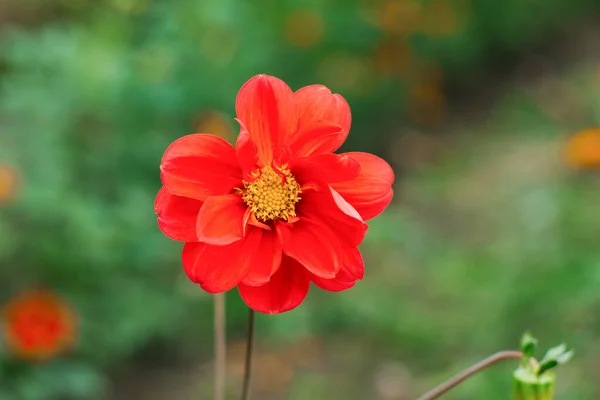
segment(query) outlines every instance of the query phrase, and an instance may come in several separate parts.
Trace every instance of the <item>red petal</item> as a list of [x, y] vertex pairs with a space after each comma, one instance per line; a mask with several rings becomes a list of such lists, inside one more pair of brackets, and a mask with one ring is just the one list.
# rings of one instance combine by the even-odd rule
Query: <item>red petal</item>
[[291, 310], [298, 306], [305, 298], [308, 292], [310, 284], [310, 279], [308, 274], [302, 266], [292, 259], [284, 256], [280, 267], [267, 284], [258, 287], [250, 286], [241, 283], [237, 286], [241, 296], [248, 306], [256, 311], [271, 314], [276, 314]]
[[328, 279], [334, 278], [341, 267], [341, 259], [342, 255], [339, 242], [334, 232], [326, 225], [318, 221], [307, 218], [300, 218], [300, 220], [293, 225], [291, 232], [291, 238], [283, 244], [283, 250], [285, 254], [293, 258], [301, 264], [309, 271], [318, 276]]
[[355, 280], [362, 280], [364, 277], [364, 261], [361, 253], [358, 248], [352, 248], [345, 251], [343, 260], [343, 264], [342, 268], [348, 276]]
[[238, 117], [247, 129], [252, 140], [256, 146], [261, 166], [270, 165], [274, 158], [274, 151], [278, 150], [284, 139], [290, 135], [297, 126], [297, 119], [295, 109], [293, 92], [282, 80], [266, 75], [257, 75], [244, 84], [238, 94], [236, 101], [236, 112]]
[[339, 239], [343, 242], [354, 247], [361, 243], [366, 233], [368, 226], [354, 208], [331, 187], [323, 190], [302, 192], [302, 202], [298, 203], [297, 211], [300, 216], [305, 216], [315, 220], [322, 221], [334, 230]]
[[[346, 280], [338, 278], [328, 279], [324, 279], [314, 275], [311, 278], [312, 282], [316, 284], [320, 288], [327, 291], [333, 292], [337, 292], [345, 290], [352, 288], [355, 284], [357, 280]], [[345, 272], [340, 271], [340, 275], [344, 275]]]
[[351, 123], [351, 116], [350, 107], [343, 97], [337, 94], [332, 94], [329, 89], [321, 85], [311, 85], [303, 88], [294, 93], [298, 117], [298, 130], [288, 141], [291, 148], [297, 156], [307, 156], [312, 154], [329, 153], [338, 149], [343, 143], [348, 135]]
[[292, 172], [298, 181], [305, 182], [318, 180], [327, 184], [337, 182], [342, 182], [355, 179], [359, 175], [360, 169], [360, 164], [352, 158], [346, 155], [327, 153], [329, 154], [322, 154], [309, 157], [304, 157], [296, 160], [293, 165]]
[[380, 158], [367, 153], [354, 152], [350, 153], [345, 153], [359, 162], [361, 166], [359, 176], [350, 181], [338, 183], [333, 183], [331, 186], [349, 203], [358, 211], [364, 220], [368, 220], [378, 215], [389, 205], [393, 196], [392, 186], [394, 179], [394, 173], [388, 163]]
[[335, 292], [346, 290], [354, 286], [357, 280], [361, 280], [364, 276], [364, 263], [360, 251], [356, 248], [349, 248], [344, 255], [344, 261], [342, 267], [334, 279], [324, 279], [314, 275], [311, 276], [311, 280], [318, 286], [324, 290]]
[[196, 225], [198, 241], [214, 245], [227, 245], [239, 240], [244, 236], [243, 228], [244, 224], [244, 217], [247, 207], [239, 195], [235, 194], [212, 196], [206, 199], [199, 212]]
[[267, 231], [263, 233], [259, 252], [258, 252], [254, 266], [248, 273], [242, 281], [243, 284], [251, 286], [260, 286], [267, 283], [280, 266], [282, 257], [282, 246], [275, 232], [271, 231]]
[[195, 134], [182, 137], [171, 144], [166, 150], [161, 163], [161, 180], [171, 194], [203, 200], [210, 196], [215, 195], [227, 194], [241, 182], [241, 172], [236, 157], [235, 149], [226, 141], [216, 136], [204, 134]]
[[257, 169], [257, 150], [255, 145], [252, 141], [250, 135], [242, 122], [238, 120], [241, 126], [241, 129], [236, 142], [236, 151], [238, 162], [241, 167], [245, 181], [250, 179], [249, 174]]
[[293, 153], [298, 157], [302, 157], [319, 154], [330, 153], [329, 149], [333, 147], [339, 147], [335, 142], [339, 141], [339, 137], [341, 136], [342, 128], [338, 125], [325, 121], [321, 123], [321, 125], [308, 131], [303, 132], [302, 136], [295, 139], [292, 144], [289, 145]]
[[272, 230], [270, 226], [258, 220], [255, 215], [252, 211], [250, 207], [248, 207], [245, 212], [244, 215], [243, 219], [244, 227], [244, 235], [246, 230], [249, 224], [269, 231]]
[[212, 293], [224, 292], [236, 286], [247, 273], [255, 266], [256, 258], [263, 230], [259, 229], [250, 229], [245, 238], [231, 244], [223, 246], [212, 245], [199, 242], [185, 244], [183, 249], [182, 260], [185, 272], [192, 281], [199, 284], [206, 291]]
[[155, 211], [158, 216], [158, 224], [162, 232], [168, 237], [174, 240], [185, 242], [198, 240], [196, 234], [196, 221], [202, 202], [198, 200], [173, 195], [168, 192], [164, 186], [159, 191], [155, 200]]
[[[281, 220], [277, 220], [274, 225], [277, 235], [279, 239], [280, 243], [284, 244], [290, 240], [292, 236], [292, 232], [291, 230], [294, 224], [290, 223], [284, 222]], [[290, 219], [289, 217], [288, 220]]]

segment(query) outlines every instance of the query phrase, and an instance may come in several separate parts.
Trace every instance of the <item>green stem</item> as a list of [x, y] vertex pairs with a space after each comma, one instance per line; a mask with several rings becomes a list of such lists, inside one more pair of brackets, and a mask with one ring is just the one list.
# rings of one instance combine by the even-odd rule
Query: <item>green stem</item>
[[254, 330], [255, 320], [255, 313], [253, 309], [249, 308], [249, 318], [247, 336], [247, 342], [245, 364], [245, 368], [241, 400], [250, 400], [251, 373], [252, 362], [253, 352]]
[[215, 348], [214, 381], [214, 400], [225, 400], [226, 384], [226, 342], [225, 293], [214, 294], [214, 344]]
[[472, 366], [463, 371], [420, 397], [418, 400], [433, 400], [438, 398], [470, 377], [476, 374], [499, 361], [509, 359], [521, 359], [523, 355], [520, 351], [500, 351]]

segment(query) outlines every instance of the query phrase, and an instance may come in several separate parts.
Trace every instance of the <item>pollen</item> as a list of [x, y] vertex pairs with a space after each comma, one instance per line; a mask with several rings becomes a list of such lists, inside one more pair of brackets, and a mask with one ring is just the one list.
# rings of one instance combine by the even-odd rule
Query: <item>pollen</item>
[[258, 220], [265, 222], [271, 220], [281, 219], [286, 220], [290, 217], [296, 217], [295, 205], [300, 199], [301, 189], [295, 178], [287, 168], [280, 168], [276, 173], [270, 165], [257, 172], [258, 176], [253, 182], [244, 182], [243, 197], [244, 202], [249, 206]]

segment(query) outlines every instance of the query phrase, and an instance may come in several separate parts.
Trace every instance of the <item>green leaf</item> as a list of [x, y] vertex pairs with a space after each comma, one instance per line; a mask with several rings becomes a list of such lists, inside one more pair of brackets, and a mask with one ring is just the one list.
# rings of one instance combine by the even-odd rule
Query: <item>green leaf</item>
[[547, 360], [554, 359], [567, 351], [567, 347], [565, 344], [561, 344], [561, 345], [551, 348], [547, 351], [542, 360], [541, 363], [545, 362]]
[[540, 367], [538, 371], [538, 376], [542, 375], [544, 372], [556, 367], [567, 362], [572, 358], [573, 354], [572, 350], [567, 351], [567, 347], [564, 343], [548, 350], [540, 363]]
[[538, 376], [541, 376], [545, 372], [555, 367], [559, 364], [557, 360], [556, 359], [552, 359], [542, 363], [541, 362], [538, 372]]
[[562, 365], [570, 361], [574, 354], [573, 350], [570, 350], [556, 357], [556, 359], [559, 365]]

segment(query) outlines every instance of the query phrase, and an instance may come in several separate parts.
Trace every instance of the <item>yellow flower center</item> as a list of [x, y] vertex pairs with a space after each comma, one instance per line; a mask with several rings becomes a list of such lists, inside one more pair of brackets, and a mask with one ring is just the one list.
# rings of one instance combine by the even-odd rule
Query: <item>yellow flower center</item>
[[286, 220], [290, 217], [296, 217], [295, 204], [301, 199], [299, 196], [301, 190], [300, 186], [287, 168], [280, 168], [280, 175], [274, 171], [269, 165], [258, 172], [258, 177], [252, 182], [243, 182], [245, 190], [242, 190], [244, 202], [250, 207], [257, 219], [264, 222], [269, 220], [282, 219]]

